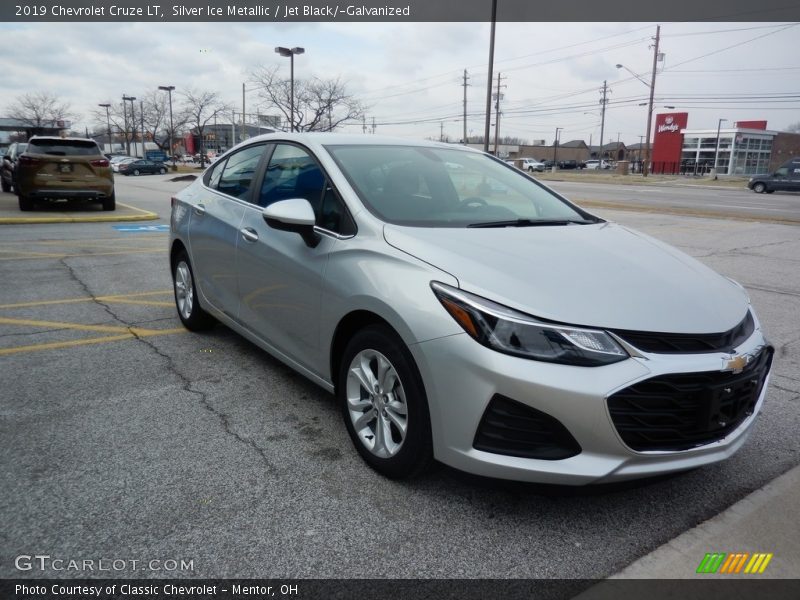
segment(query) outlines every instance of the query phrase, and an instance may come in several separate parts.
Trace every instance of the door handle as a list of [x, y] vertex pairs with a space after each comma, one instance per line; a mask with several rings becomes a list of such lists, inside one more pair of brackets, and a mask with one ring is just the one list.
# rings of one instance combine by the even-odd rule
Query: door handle
[[194, 208], [195, 215], [202, 216], [206, 213], [206, 207], [202, 204], [197, 204]]
[[248, 242], [253, 243], [258, 241], [259, 237], [257, 233], [254, 229], [248, 227], [240, 229], [240, 233], [241, 233], [244, 240]]

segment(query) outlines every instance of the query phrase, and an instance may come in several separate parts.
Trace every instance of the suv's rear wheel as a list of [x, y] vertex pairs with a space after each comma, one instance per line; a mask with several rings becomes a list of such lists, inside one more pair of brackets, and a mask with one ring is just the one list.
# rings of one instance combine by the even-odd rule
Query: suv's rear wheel
[[426, 396], [418, 370], [410, 353], [400, 338], [387, 326], [373, 325], [358, 332], [347, 345], [340, 366], [337, 394], [347, 429], [358, 452], [371, 467], [389, 478], [406, 478], [421, 473], [432, 461], [432, 449], [430, 420]]
[[30, 211], [34, 209], [34, 201], [30, 197], [20, 194], [18, 195], [19, 209], [22, 211]]
[[179, 316], [184, 326], [191, 331], [199, 331], [208, 329], [214, 325], [214, 318], [204, 311], [200, 305], [197, 293], [191, 264], [185, 251], [181, 251], [176, 257], [173, 269], [173, 277], [175, 301]]
[[10, 192], [11, 190], [11, 184], [1, 177], [0, 178], [0, 185], [3, 192]]
[[163, 167], [159, 169], [159, 173], [163, 175], [164, 174], [166, 174], [167, 170]]
[[116, 207], [115, 192], [112, 191], [111, 196], [102, 200], [102, 207], [104, 211], [114, 211]]

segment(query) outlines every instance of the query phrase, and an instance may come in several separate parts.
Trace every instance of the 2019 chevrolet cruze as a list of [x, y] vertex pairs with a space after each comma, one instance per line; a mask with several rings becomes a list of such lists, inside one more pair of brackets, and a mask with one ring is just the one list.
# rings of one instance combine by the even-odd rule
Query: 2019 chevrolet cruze
[[219, 320], [336, 396], [354, 446], [369, 465], [391, 478], [418, 474], [434, 458], [455, 468], [488, 476], [531, 481], [577, 484], [626, 479], [688, 469], [726, 459], [743, 444], [764, 401], [773, 354], [743, 287], [664, 243], [588, 213], [519, 170], [483, 153], [451, 145], [369, 136], [279, 133], [254, 138], [228, 151], [196, 181], [172, 199], [170, 257], [178, 315], [188, 329], [201, 330]]

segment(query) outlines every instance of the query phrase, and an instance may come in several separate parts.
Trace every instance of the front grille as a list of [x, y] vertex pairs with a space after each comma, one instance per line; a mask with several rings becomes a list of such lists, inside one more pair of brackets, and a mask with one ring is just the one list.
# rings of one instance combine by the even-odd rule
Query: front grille
[[610, 330], [621, 338], [644, 352], [661, 353], [694, 353], [731, 352], [740, 344], [749, 338], [754, 329], [754, 322], [750, 310], [737, 326], [726, 332], [707, 334], [685, 334], [648, 332], [624, 330]]
[[492, 453], [527, 458], [533, 458], [547, 460], [560, 460], [579, 454], [582, 448], [561, 422], [549, 415], [506, 397], [496, 394], [491, 399], [479, 425], [473, 445], [475, 449]]
[[766, 346], [741, 373], [709, 372], [664, 375], [639, 382], [608, 397], [608, 407], [613, 422], [624, 443], [636, 451], [673, 451], [684, 450], [716, 441], [723, 438], [735, 429], [753, 412], [771, 365], [773, 349]]

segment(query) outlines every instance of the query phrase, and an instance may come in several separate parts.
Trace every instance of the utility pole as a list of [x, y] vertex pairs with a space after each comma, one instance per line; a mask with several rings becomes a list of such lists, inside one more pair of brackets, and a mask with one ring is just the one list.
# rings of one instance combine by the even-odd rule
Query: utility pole
[[495, 32], [497, 8], [497, 0], [492, 0], [492, 14], [490, 36], [490, 43], [488, 69], [486, 105], [485, 116], [484, 151], [488, 153], [489, 136], [490, 132], [491, 110], [491, 93], [493, 74], [494, 51], [495, 41]]
[[505, 85], [501, 85], [501, 79], [502, 81], [501, 73], [498, 73], [497, 80], [497, 85], [495, 109], [496, 110], [495, 125], [494, 154], [495, 156], [499, 156], [498, 145], [500, 117], [500, 101], [502, 97], [500, 90], [506, 87]]
[[245, 82], [242, 85], [242, 130], [245, 135], [247, 131], [245, 124], [246, 120], [245, 101]]
[[367, 128], [366, 123], [366, 119], [365, 115], [362, 115], [362, 133], [365, 134], [366, 134]]
[[444, 135], [443, 133], [444, 121], [440, 122], [440, 140], [438, 141], [443, 142], [444, 140]]
[[598, 157], [598, 169], [602, 171], [603, 165], [603, 150], [604, 128], [606, 106], [608, 102], [607, 95], [610, 91], [608, 88], [606, 79], [604, 81], [602, 91], [602, 97], [600, 101], [601, 107], [601, 127]]
[[467, 88], [469, 85], [467, 82], [469, 78], [466, 69], [464, 69], [463, 78], [463, 133], [462, 144], [467, 145]]
[[375, 134], [376, 128], [376, 123], [374, 115], [372, 118], [372, 129], [371, 133], [374, 134]]
[[143, 110], [143, 102], [144, 101], [140, 100], [140, 116], [141, 128], [142, 150], [142, 158], [146, 160], [145, 143], [145, 133], [143, 115], [144, 111]]
[[656, 79], [658, 58], [659, 54], [660, 32], [660, 24], [657, 28], [654, 46], [653, 62], [648, 111], [648, 117], [646, 137], [645, 160], [642, 173], [645, 178], [648, 175], [651, 157], [651, 152], [650, 145], [654, 96], [654, 92]]
[[559, 131], [564, 128], [557, 127], [555, 132], [554, 145], [553, 164], [552, 168], [552, 172], [556, 171], [558, 167], [557, 159], [558, 139], [559, 135]]

